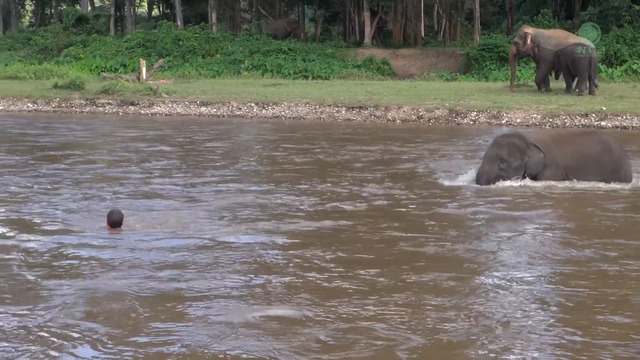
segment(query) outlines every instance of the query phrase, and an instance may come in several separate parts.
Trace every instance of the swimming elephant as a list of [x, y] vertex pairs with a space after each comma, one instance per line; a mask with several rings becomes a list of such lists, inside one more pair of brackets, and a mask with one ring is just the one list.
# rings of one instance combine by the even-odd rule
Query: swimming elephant
[[625, 150], [609, 136], [597, 130], [563, 130], [545, 134], [525, 135], [519, 132], [511, 132], [499, 135], [492, 142], [484, 154], [481, 164], [477, 171], [475, 181], [477, 185], [491, 185], [501, 181], [528, 178], [535, 181], [568, 181], [572, 180], [610, 183], [615, 182], [628, 183], [632, 181], [631, 165]]
[[288, 38], [295, 33], [297, 35], [299, 31], [299, 25], [298, 20], [294, 19], [282, 18], [284, 19], [276, 19], [270, 20], [264, 24], [263, 29], [264, 32], [273, 38], [279, 40], [283, 40]]
[[535, 82], [539, 90], [543, 92], [550, 92], [549, 77], [554, 69], [556, 51], [574, 44], [583, 44], [595, 48], [591, 41], [564, 30], [560, 29], [539, 29], [524, 24], [517, 32], [509, 52], [509, 58], [511, 70], [510, 85], [510, 91], [515, 92], [516, 64], [517, 60], [523, 58], [532, 57], [536, 65], [536, 77]]
[[[583, 95], [588, 85], [588, 95], [596, 95], [596, 89], [599, 87], [598, 82], [598, 55], [595, 48], [582, 44], [573, 44], [556, 51], [554, 58], [554, 65], [555, 79], [558, 80], [561, 73], [566, 84], [565, 93], [571, 93], [576, 89], [578, 95]], [[574, 90], [574, 82], [577, 77], [578, 80]]]

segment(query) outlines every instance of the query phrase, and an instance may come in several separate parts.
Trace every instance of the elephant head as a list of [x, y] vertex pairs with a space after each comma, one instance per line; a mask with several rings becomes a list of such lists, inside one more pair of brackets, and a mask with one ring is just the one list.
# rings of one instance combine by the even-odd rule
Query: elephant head
[[[572, 44], [581, 43], [595, 47], [589, 40], [564, 30], [560, 29], [540, 29], [532, 27], [528, 25], [523, 25], [517, 32], [509, 52], [509, 58], [511, 71], [510, 84], [510, 90], [515, 92], [516, 63], [519, 58], [533, 57], [537, 64], [542, 63], [552, 66], [554, 61], [553, 54], [558, 50]], [[542, 55], [543, 51], [545, 55]], [[551, 54], [550, 56], [545, 54]]]
[[517, 132], [512, 132], [499, 135], [492, 142], [483, 156], [482, 162], [476, 174], [476, 185], [491, 185], [501, 181], [505, 181], [516, 179], [530, 178], [535, 180], [538, 175], [542, 173], [546, 165], [545, 154], [541, 148], [522, 134]]

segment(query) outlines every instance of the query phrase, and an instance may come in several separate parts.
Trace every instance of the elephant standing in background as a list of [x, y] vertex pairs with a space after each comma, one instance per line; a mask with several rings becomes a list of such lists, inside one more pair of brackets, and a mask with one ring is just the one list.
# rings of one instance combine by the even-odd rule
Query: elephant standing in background
[[297, 35], [299, 31], [299, 24], [297, 19], [287, 19], [276, 19], [270, 20], [264, 24], [263, 29], [264, 32], [273, 38], [279, 40], [283, 40], [288, 38], [295, 33]]
[[576, 78], [578, 80], [575, 89], [579, 95], [583, 95], [588, 86], [588, 95], [595, 95], [598, 87], [598, 58], [597, 51], [593, 48], [583, 44], [573, 44], [557, 51], [554, 57], [555, 59], [555, 79], [558, 80], [561, 73], [566, 84], [565, 93], [572, 93], [574, 89], [573, 85]]
[[569, 181], [574, 180], [610, 183], [614, 182], [627, 183], [632, 182], [632, 170], [628, 156], [624, 149], [609, 136], [597, 130], [560, 130], [545, 134], [525, 135], [519, 132], [511, 132], [499, 135], [492, 142], [484, 154], [481, 165], [477, 171], [475, 180], [477, 185], [491, 185], [501, 181], [528, 178], [535, 181]]
[[550, 84], [549, 77], [555, 68], [555, 56], [557, 51], [570, 45], [581, 44], [594, 48], [596, 47], [587, 39], [583, 38], [564, 30], [558, 29], [539, 29], [524, 24], [517, 32], [509, 52], [509, 58], [511, 70], [510, 87], [511, 92], [515, 91], [516, 63], [518, 59], [532, 57], [536, 65], [536, 77], [535, 82], [539, 90], [545, 92], [550, 91]]

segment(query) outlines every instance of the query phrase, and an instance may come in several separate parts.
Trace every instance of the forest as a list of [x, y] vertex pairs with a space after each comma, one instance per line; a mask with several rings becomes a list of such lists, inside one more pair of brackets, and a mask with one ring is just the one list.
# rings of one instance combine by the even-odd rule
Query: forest
[[[387, 61], [371, 58], [357, 59], [347, 55], [348, 50], [361, 47], [396, 48], [456, 48], [465, 52], [464, 70], [461, 74], [439, 73], [424, 77], [453, 81], [506, 81], [508, 77], [508, 49], [515, 30], [523, 24], [544, 28], [561, 28], [575, 33], [585, 24], [590, 24], [599, 55], [600, 77], [610, 81], [634, 81], [640, 77], [640, 0], [482, 0], [134, 0], [0, 0], [0, 78], [53, 79], [71, 74], [132, 73], [138, 68], [140, 57], [152, 64], [161, 59], [165, 62], [158, 72], [167, 76], [206, 78], [248, 76], [293, 79], [393, 79], [393, 71]], [[531, 81], [535, 65], [530, 61], [518, 68], [518, 79]]]

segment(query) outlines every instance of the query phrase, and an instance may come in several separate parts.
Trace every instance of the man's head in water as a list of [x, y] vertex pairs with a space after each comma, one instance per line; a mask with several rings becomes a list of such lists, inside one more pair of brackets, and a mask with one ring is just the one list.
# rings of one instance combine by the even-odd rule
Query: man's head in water
[[121, 210], [117, 209], [113, 208], [115, 209], [110, 210], [107, 215], [107, 224], [109, 228], [114, 229], [118, 229], [122, 227], [124, 219], [124, 216]]

